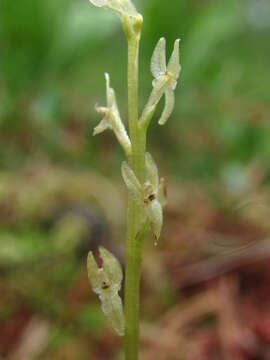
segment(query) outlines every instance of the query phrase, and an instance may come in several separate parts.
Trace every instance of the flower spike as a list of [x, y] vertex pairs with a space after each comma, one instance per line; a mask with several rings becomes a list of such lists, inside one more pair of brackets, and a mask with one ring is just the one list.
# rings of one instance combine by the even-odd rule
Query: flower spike
[[94, 292], [98, 294], [102, 305], [102, 310], [109, 320], [111, 324], [120, 336], [124, 335], [125, 322], [124, 317], [122, 301], [118, 293], [121, 288], [121, 284], [123, 276], [120, 264], [113, 254], [101, 246], [98, 251], [103, 262], [103, 266], [99, 268], [91, 251], [89, 252], [87, 262], [88, 276]]
[[153, 89], [140, 119], [140, 125], [147, 127], [152, 117], [156, 107], [164, 93], [165, 95], [165, 106], [161, 116], [158, 122], [161, 125], [165, 124], [172, 112], [175, 104], [174, 93], [180, 73], [181, 69], [179, 62], [179, 45], [180, 39], [177, 39], [174, 44], [174, 48], [167, 66], [166, 65], [166, 42], [165, 38], [161, 38], [158, 42], [154, 50], [151, 62], [151, 71], [154, 77], [153, 83]]
[[122, 146], [127, 154], [128, 156], [131, 151], [131, 144], [130, 140], [120, 116], [116, 100], [115, 93], [114, 89], [110, 87], [110, 81], [109, 74], [105, 73], [106, 86], [106, 90], [107, 106], [105, 107], [100, 107], [96, 106], [96, 111], [105, 117], [101, 121], [94, 129], [93, 136], [101, 133], [107, 129], [112, 129], [114, 132], [119, 142]]

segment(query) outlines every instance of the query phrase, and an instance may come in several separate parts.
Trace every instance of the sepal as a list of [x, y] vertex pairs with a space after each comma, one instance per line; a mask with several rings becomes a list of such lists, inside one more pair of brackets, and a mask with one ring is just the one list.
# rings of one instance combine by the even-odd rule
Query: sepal
[[170, 116], [173, 110], [175, 102], [175, 97], [174, 92], [172, 88], [167, 88], [165, 92], [165, 105], [161, 116], [158, 122], [159, 125], [164, 125]]
[[180, 39], [176, 39], [174, 43], [174, 48], [172, 54], [168, 63], [167, 70], [171, 75], [172, 73], [175, 80], [175, 83], [173, 87], [173, 91], [175, 89], [176, 83], [177, 80], [180, 74], [181, 69], [180, 60], [180, 54], [179, 49]]
[[143, 204], [143, 196], [142, 187], [137, 178], [135, 174], [128, 164], [128, 163], [124, 161], [121, 166], [122, 176], [127, 187], [129, 193], [131, 197], [136, 203], [137, 205], [142, 206]]
[[154, 78], [158, 78], [163, 74], [165, 73], [166, 69], [166, 41], [164, 37], [162, 37], [158, 42], [154, 50], [151, 60], [151, 71], [154, 77]]
[[136, 8], [130, 0], [90, 0], [91, 3], [96, 6], [106, 8], [104, 9], [110, 8], [116, 11], [121, 16], [125, 14], [129, 16], [136, 16], [137, 14]]

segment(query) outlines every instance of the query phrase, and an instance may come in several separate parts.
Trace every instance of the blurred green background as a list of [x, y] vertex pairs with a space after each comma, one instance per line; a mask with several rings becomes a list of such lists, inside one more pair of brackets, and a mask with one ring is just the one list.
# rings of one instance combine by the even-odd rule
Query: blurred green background
[[[20, 352], [21, 334], [26, 324], [36, 326], [45, 337], [40, 336], [41, 345], [26, 359], [90, 359], [117, 359], [120, 346], [119, 340], [111, 334], [102, 337], [101, 331], [107, 327], [96, 298], [88, 286], [84, 267], [87, 251], [102, 243], [123, 255], [124, 246], [125, 190], [119, 172], [123, 154], [110, 131], [94, 138], [91, 132], [100, 119], [93, 109], [96, 103], [105, 104], [104, 71], [110, 73], [112, 85], [115, 89], [123, 120], [127, 118], [126, 87], [126, 45], [119, 20], [111, 11], [103, 11], [93, 6], [86, 0], [0, 0], [0, 295], [0, 355], [24, 360]], [[270, 73], [269, 69], [270, 47], [270, 0], [136, 0], [136, 6], [144, 16], [144, 22], [140, 56], [140, 109], [145, 102], [151, 89], [150, 59], [157, 40], [162, 36], [166, 37], [169, 57], [175, 38], [181, 37], [181, 57], [182, 71], [176, 93], [177, 102], [172, 116], [164, 128], [157, 125], [160, 107], [151, 124], [149, 134], [149, 148], [173, 190], [173, 216], [180, 217], [178, 211], [183, 211], [181, 200], [192, 184], [208, 198], [214, 208], [223, 209], [247, 199], [247, 191], [263, 187], [268, 195], [270, 176]], [[158, 311], [171, 307], [177, 293], [173, 285], [162, 295], [150, 322], [157, 317]]]

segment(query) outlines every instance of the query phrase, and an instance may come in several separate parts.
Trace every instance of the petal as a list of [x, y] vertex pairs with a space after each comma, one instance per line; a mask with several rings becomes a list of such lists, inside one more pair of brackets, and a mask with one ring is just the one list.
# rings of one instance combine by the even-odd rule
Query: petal
[[120, 117], [120, 116], [116, 99], [116, 97], [114, 89], [110, 87], [110, 78], [108, 73], [105, 73], [106, 87], [107, 106], [110, 109]]
[[124, 336], [125, 322], [122, 301], [119, 295], [116, 292], [116, 294], [108, 296], [102, 296], [100, 297], [102, 304], [102, 309], [104, 313], [108, 319], [110, 321], [111, 325], [120, 336]]
[[159, 239], [163, 221], [163, 218], [162, 207], [158, 200], [154, 199], [156, 200], [154, 200], [146, 206], [146, 211], [149, 218], [151, 222], [154, 235], [155, 235], [157, 241]]
[[154, 50], [151, 61], [151, 71], [154, 77], [158, 78], [166, 72], [166, 48], [165, 50], [166, 45], [166, 41], [164, 37], [162, 37], [158, 42]]
[[143, 194], [142, 187], [133, 171], [127, 163], [128, 162], [123, 162], [122, 165], [121, 169], [123, 178], [126, 185], [129, 193], [132, 199], [140, 206], [144, 204], [143, 201]]
[[114, 91], [110, 86], [110, 78], [108, 73], [105, 73], [106, 88], [106, 92], [107, 106], [108, 108], [112, 108], [116, 100], [115, 101], [115, 96]]
[[164, 125], [171, 114], [173, 110], [175, 102], [174, 91], [173, 92], [172, 88], [167, 88], [167, 89], [165, 92], [165, 106], [160, 119], [158, 120], [159, 125]]
[[99, 247], [99, 253], [101, 258], [103, 262], [102, 267], [111, 287], [112, 287], [111, 291], [113, 292], [117, 292], [120, 290], [123, 277], [122, 269], [120, 264], [117, 258], [110, 252], [103, 247]]
[[93, 134], [94, 136], [101, 133], [107, 129], [112, 129], [112, 126], [108, 120], [107, 117], [104, 117], [101, 121], [94, 129]]
[[119, 115], [119, 113], [113, 111], [109, 118], [109, 120], [112, 126], [114, 132], [119, 142], [122, 146], [128, 155], [131, 151], [131, 144], [130, 139], [127, 133], [124, 125]]
[[146, 161], [146, 176], [149, 181], [152, 185], [154, 190], [154, 192], [157, 192], [158, 191], [159, 183], [158, 171], [157, 166], [153, 158], [150, 153], [146, 153], [145, 159]]
[[179, 49], [179, 45], [180, 39], [177, 39], [174, 44], [174, 48], [170, 59], [168, 64], [167, 69], [171, 74], [173, 74], [175, 79], [177, 80], [179, 76], [181, 68], [180, 64]]
[[90, 0], [90, 2], [94, 5], [98, 7], [103, 7], [107, 5], [108, 4], [108, 0]]
[[138, 14], [135, 7], [131, 1], [129, 0], [90, 0], [90, 2], [94, 5], [98, 7], [110, 8], [116, 11], [120, 16], [124, 15], [133, 16], [137, 16]]

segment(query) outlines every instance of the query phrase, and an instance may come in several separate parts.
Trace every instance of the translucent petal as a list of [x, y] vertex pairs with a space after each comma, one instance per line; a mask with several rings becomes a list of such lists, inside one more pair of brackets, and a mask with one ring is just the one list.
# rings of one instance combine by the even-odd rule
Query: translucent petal
[[170, 59], [168, 64], [167, 69], [171, 74], [173, 74], [175, 79], [177, 80], [179, 76], [181, 68], [180, 64], [179, 49], [179, 45], [180, 39], [177, 39], [174, 44], [174, 48]]
[[94, 5], [98, 7], [103, 7], [107, 5], [108, 4], [108, 0], [90, 0], [90, 2]]
[[100, 256], [103, 262], [102, 267], [107, 277], [111, 287], [112, 287], [111, 291], [119, 291], [121, 287], [121, 284], [123, 277], [122, 269], [120, 264], [116, 257], [111, 253], [109, 251], [102, 247], [100, 247], [99, 250]]
[[124, 125], [122, 122], [121, 118], [120, 118], [118, 113], [115, 113], [113, 112], [110, 117], [109, 119], [110, 119], [114, 132], [119, 142], [127, 153], [128, 154], [130, 153], [131, 149], [131, 144], [130, 139], [127, 133]]
[[111, 108], [114, 104], [116, 100], [115, 101], [115, 96], [114, 91], [110, 86], [110, 78], [108, 73], [105, 73], [106, 87], [107, 108]]
[[159, 125], [164, 125], [170, 116], [173, 110], [175, 102], [174, 92], [172, 88], [170, 87], [166, 89], [165, 94], [165, 106], [160, 119], [158, 120]]
[[90, 0], [90, 2], [94, 5], [98, 7], [110, 8], [116, 11], [119, 15], [123, 15], [125, 14], [129, 16], [137, 16], [138, 14], [135, 7], [131, 1], [129, 0]]
[[147, 178], [153, 186], [154, 192], [156, 192], [158, 191], [159, 183], [158, 171], [157, 166], [153, 158], [150, 153], [146, 153], [146, 158], [145, 156], [146, 162], [146, 174]]
[[123, 162], [121, 167], [122, 173], [123, 178], [126, 185], [129, 193], [133, 200], [139, 205], [143, 205], [143, 192], [142, 187], [133, 171], [127, 163], [128, 162]]
[[120, 297], [116, 292], [114, 295], [110, 296], [101, 296], [100, 299], [102, 303], [102, 309], [104, 313], [110, 322], [112, 327], [113, 327], [120, 336], [124, 336], [125, 323], [125, 319], [124, 317], [122, 301]]
[[101, 133], [107, 129], [112, 129], [112, 126], [108, 120], [107, 117], [104, 117], [100, 122], [94, 129], [93, 134], [94, 136]]
[[110, 109], [121, 121], [116, 98], [116, 97], [114, 89], [110, 87], [110, 78], [108, 73], [105, 73], [106, 87], [107, 105], [108, 109]]
[[161, 205], [157, 199], [155, 199], [146, 206], [146, 211], [149, 218], [151, 222], [153, 231], [155, 236], [157, 240], [159, 239], [162, 226], [163, 220], [162, 206]]
[[166, 72], [166, 51], [165, 46], [166, 48], [166, 42], [165, 38], [161, 38], [158, 42], [154, 50], [151, 61], [151, 71], [154, 77], [158, 78]]
[[119, 118], [120, 116], [120, 115], [117, 103], [116, 98], [115, 92], [113, 88], [110, 88], [110, 101], [109, 103], [110, 107]]

